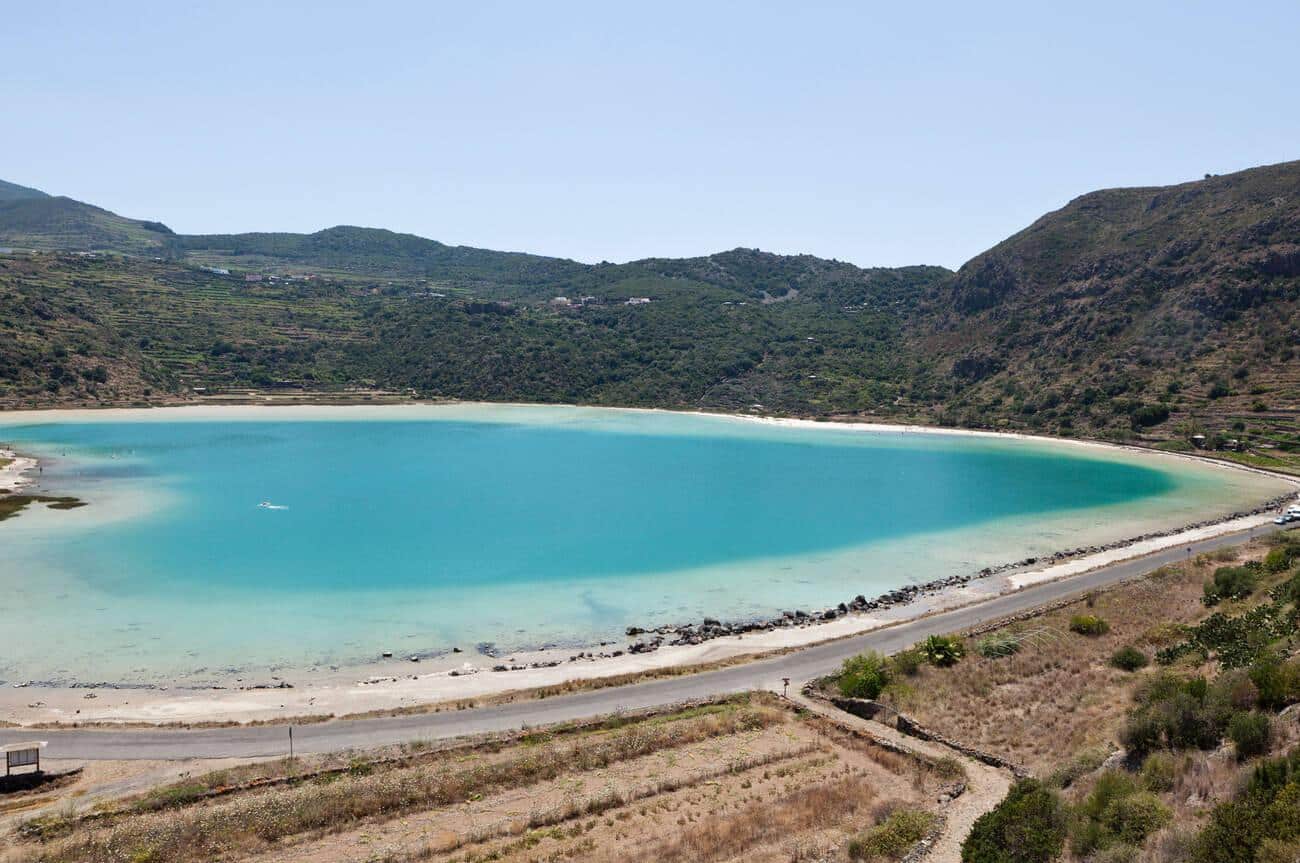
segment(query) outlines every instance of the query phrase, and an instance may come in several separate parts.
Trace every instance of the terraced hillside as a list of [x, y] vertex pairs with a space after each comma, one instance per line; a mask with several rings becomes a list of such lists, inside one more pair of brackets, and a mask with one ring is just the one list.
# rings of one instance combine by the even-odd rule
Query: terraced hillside
[[264, 288], [161, 262], [108, 256], [38, 255], [0, 258], [0, 329], [6, 337], [0, 347], [0, 398], [11, 404], [102, 403], [132, 403], [236, 384], [270, 386], [288, 379], [321, 384], [345, 384], [343, 356], [358, 338], [359, 312], [347, 287], [299, 282], [270, 285]]
[[[508, 861], [571, 860], [640, 863], [865, 859], [855, 848], [880, 846], [894, 859], [941, 826], [936, 800], [947, 801], [964, 776], [957, 760], [890, 751], [864, 735], [794, 710], [774, 697], [757, 694], [663, 713], [610, 718], [580, 726], [562, 726], [499, 739], [256, 763], [196, 774], [125, 799], [112, 800], [90, 776], [31, 802], [7, 836], [1, 817], [2, 860], [92, 863], [144, 860], [166, 863], [215, 860], [244, 861]], [[86, 804], [86, 793], [101, 797], [93, 809]]]

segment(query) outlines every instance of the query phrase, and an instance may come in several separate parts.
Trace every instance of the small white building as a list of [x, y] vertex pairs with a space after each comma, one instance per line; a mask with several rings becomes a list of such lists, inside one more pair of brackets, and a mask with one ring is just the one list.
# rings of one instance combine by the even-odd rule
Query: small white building
[[647, 297], [631, 297], [625, 301], [625, 305], [634, 305], [649, 304], [652, 300]]

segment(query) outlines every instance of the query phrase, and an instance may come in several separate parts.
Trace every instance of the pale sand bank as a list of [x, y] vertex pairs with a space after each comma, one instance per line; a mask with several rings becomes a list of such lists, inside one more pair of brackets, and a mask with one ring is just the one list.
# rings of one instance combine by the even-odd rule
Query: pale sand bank
[[37, 460], [33, 458], [19, 455], [12, 450], [0, 448], [0, 461], [10, 460], [5, 466], [0, 468], [0, 491], [14, 493], [33, 484], [35, 480], [29, 474], [39, 466]]

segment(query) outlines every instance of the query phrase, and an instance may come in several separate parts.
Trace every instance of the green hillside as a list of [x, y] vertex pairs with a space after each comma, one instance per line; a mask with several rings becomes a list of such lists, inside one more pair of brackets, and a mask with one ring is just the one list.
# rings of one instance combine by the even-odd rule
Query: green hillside
[[450, 246], [420, 237], [369, 228], [337, 227], [310, 234], [178, 235], [74, 201], [30, 195], [0, 202], [0, 246], [73, 249], [108, 248], [133, 255], [13, 254], [0, 263], [0, 406], [157, 401], [261, 389], [313, 395], [360, 387], [425, 396], [748, 410], [816, 416], [850, 416], [1146, 441], [1176, 449], [1203, 432], [1211, 445], [1241, 442], [1229, 457], [1264, 465], [1288, 464], [1300, 448], [1300, 384], [1295, 353], [1300, 337], [1300, 161], [1168, 187], [1105, 190], [1080, 197], [967, 263], [956, 273], [937, 267], [866, 269], [838, 261], [737, 249], [705, 257], [591, 265], [549, 257]]
[[[697, 281], [641, 264], [589, 268], [583, 279], [586, 305], [486, 299], [475, 292], [384, 280], [269, 279], [253, 283], [167, 260], [38, 253], [0, 258], [0, 405], [110, 404], [192, 397], [197, 386], [209, 392], [275, 388], [322, 392], [356, 386], [415, 392], [421, 396], [627, 404], [649, 406], [743, 408], [760, 401], [773, 410], [803, 414], [866, 409], [891, 401], [910, 368], [899, 354], [903, 322], [894, 300], [902, 294], [915, 299], [950, 272], [939, 268], [863, 271], [835, 285], [813, 270], [805, 278], [838, 303], [837, 292], [854, 295], [854, 305], [842, 308], [811, 299], [771, 303], [752, 300], [760, 288]], [[631, 296], [649, 297], [647, 304], [626, 305]]]
[[29, 199], [36, 199], [50, 197], [45, 193], [35, 189], [0, 180], [0, 202], [4, 202]]
[[71, 250], [82, 251], [105, 250], [128, 254], [159, 254], [169, 243], [173, 235], [167, 227], [159, 223], [129, 219], [106, 210], [65, 197], [54, 197], [7, 183], [0, 191], [0, 246], [44, 250]]
[[1084, 195], [965, 264], [954, 278], [929, 294], [912, 323], [913, 350], [942, 358], [949, 364], [927, 384], [947, 421], [1117, 435], [1152, 425], [1172, 435], [1176, 426], [1200, 426], [1238, 438], [1249, 428], [1275, 429], [1273, 444], [1293, 445], [1300, 391], [1294, 348], [1300, 338], [1300, 162], [1291, 162], [1164, 188], [1114, 189]]

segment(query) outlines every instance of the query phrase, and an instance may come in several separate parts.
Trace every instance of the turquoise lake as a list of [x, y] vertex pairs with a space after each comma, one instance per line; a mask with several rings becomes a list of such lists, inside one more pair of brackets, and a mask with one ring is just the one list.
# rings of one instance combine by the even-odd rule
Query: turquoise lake
[[83, 496], [91, 505], [68, 513], [33, 509], [0, 525], [0, 581], [6, 600], [0, 680], [123, 681], [197, 680], [237, 670], [364, 662], [384, 651], [435, 653], [488, 641], [507, 648], [619, 639], [625, 626], [772, 615], [786, 608], [818, 608], [914, 582], [1222, 515], [1279, 493], [1282, 485], [1239, 471], [1101, 448], [988, 437], [782, 426], [721, 417], [593, 409], [459, 405], [444, 407], [113, 412], [51, 421], [0, 417], [0, 439], [44, 460], [43, 489]]

